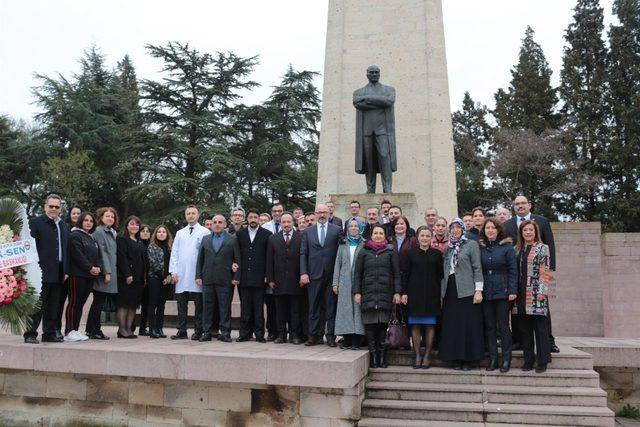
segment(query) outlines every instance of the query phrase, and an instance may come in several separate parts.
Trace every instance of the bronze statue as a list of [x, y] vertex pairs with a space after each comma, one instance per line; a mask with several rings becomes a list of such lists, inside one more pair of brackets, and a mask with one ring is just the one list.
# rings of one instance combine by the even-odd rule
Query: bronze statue
[[353, 95], [353, 103], [356, 110], [356, 143], [355, 172], [366, 175], [367, 193], [375, 193], [377, 172], [381, 174], [383, 193], [392, 193], [392, 173], [397, 170], [394, 109], [395, 91], [393, 87], [379, 83], [380, 71], [379, 67], [373, 65], [367, 68], [367, 76], [369, 83], [365, 86], [355, 91]]

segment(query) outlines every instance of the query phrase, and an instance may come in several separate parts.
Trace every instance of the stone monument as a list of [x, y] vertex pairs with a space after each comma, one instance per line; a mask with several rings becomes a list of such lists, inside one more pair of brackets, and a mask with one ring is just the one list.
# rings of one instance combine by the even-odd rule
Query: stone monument
[[[345, 213], [350, 200], [358, 199], [364, 207], [377, 204], [384, 198], [402, 206], [412, 223], [422, 223], [424, 210], [428, 207], [436, 207], [440, 214], [449, 218], [457, 214], [455, 170], [441, 0], [329, 0], [317, 192], [318, 201], [334, 200], [338, 216]], [[393, 194], [382, 194], [382, 186], [378, 183], [375, 194], [367, 194], [366, 182], [354, 169], [355, 160], [356, 118], [352, 95], [354, 90], [362, 86], [363, 73], [372, 63], [383, 69], [384, 83], [395, 88], [395, 128], [397, 171], [393, 175]]]

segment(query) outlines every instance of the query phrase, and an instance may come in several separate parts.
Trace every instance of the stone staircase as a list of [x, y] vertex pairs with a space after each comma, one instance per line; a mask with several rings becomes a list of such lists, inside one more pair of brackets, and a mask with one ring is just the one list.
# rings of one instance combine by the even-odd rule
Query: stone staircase
[[413, 353], [409, 351], [394, 351], [389, 354], [390, 367], [383, 369], [370, 369], [366, 390], [366, 397], [362, 405], [362, 419], [358, 422], [359, 427], [433, 426], [537, 425], [572, 426], [614, 426], [614, 413], [607, 408], [607, 395], [599, 386], [599, 374], [594, 371], [591, 355], [569, 347], [563, 347], [561, 353], [553, 355], [553, 362], [545, 373], [521, 372], [522, 352], [515, 352], [510, 373], [502, 374], [498, 371], [488, 372], [482, 367], [466, 372], [453, 370], [434, 360], [429, 370], [412, 370]]

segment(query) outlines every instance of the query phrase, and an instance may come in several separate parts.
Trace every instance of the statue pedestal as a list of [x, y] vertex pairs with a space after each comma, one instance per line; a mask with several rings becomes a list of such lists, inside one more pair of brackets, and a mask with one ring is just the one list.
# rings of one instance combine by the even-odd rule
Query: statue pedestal
[[375, 207], [379, 208], [382, 201], [386, 199], [390, 201], [393, 205], [397, 205], [401, 207], [404, 214], [409, 221], [412, 228], [416, 228], [424, 223], [423, 213], [419, 211], [417, 199], [414, 193], [395, 193], [385, 194], [381, 193], [369, 194], [362, 194], [334, 194], [330, 195], [329, 200], [333, 202], [335, 206], [335, 215], [341, 217], [343, 220], [350, 217], [350, 211], [349, 209], [351, 201], [356, 200], [361, 203], [361, 215], [366, 218], [366, 209], [370, 207]]

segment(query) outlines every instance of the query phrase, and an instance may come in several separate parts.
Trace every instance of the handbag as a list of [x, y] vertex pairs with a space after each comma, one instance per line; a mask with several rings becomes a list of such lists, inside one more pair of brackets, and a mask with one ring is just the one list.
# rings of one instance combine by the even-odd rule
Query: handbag
[[389, 322], [386, 334], [385, 343], [387, 349], [401, 349], [410, 347], [410, 343], [408, 327], [404, 320], [401, 308], [400, 311], [400, 317], [397, 316], [398, 305], [396, 305], [392, 311], [392, 317]]

